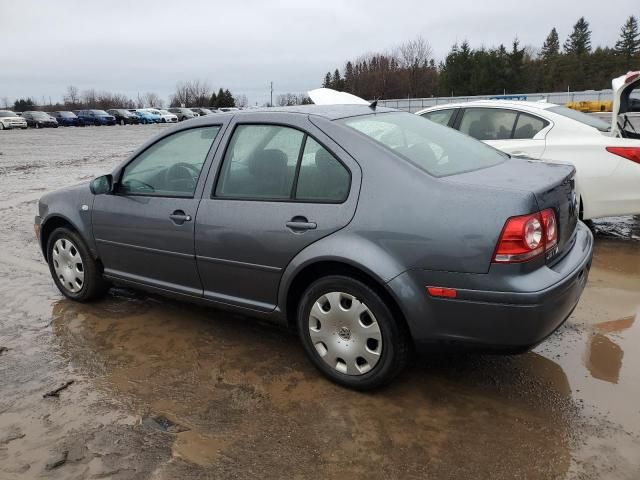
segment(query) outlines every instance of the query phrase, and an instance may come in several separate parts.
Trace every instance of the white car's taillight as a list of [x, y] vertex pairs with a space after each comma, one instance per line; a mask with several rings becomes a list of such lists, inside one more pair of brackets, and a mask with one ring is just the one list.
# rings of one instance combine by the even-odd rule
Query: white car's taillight
[[606, 147], [606, 150], [611, 153], [640, 164], [640, 147]]

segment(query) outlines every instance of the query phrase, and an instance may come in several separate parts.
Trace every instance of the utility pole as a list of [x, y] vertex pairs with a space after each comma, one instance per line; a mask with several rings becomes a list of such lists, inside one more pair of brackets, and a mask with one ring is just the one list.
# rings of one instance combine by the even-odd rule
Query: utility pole
[[270, 107], [273, 107], [273, 81], [271, 81], [270, 84]]

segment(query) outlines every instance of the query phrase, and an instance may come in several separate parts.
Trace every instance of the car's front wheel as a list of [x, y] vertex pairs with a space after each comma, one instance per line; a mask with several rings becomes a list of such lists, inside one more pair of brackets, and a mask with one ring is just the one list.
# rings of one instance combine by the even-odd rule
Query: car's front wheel
[[405, 366], [410, 354], [410, 343], [408, 335], [400, 319], [395, 319], [390, 309], [383, 299], [365, 283], [347, 276], [334, 275], [321, 278], [310, 285], [302, 296], [297, 312], [298, 328], [306, 352], [316, 367], [330, 379], [344, 386], [359, 390], [367, 390], [379, 387], [391, 381]]
[[82, 302], [86, 302], [101, 297], [108, 289], [108, 283], [104, 280], [99, 264], [91, 255], [85, 243], [78, 234], [66, 228], [62, 227], [53, 231], [47, 243], [47, 257], [50, 271], [56, 285], [63, 295], [71, 299]]

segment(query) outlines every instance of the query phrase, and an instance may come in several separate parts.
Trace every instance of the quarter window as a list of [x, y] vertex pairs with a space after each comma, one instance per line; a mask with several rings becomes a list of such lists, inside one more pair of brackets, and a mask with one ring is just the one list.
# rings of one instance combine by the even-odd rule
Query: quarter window
[[423, 117], [428, 119], [436, 123], [446, 126], [448, 126], [451, 119], [455, 110], [453, 109], [448, 109], [444, 110], [440, 110], [429, 112], [422, 114]]
[[312, 138], [307, 137], [299, 171], [296, 192], [296, 200], [303, 200], [333, 202], [341, 202], [347, 198], [350, 185], [350, 175], [347, 169], [328, 151]]
[[517, 120], [513, 136], [513, 139], [531, 139], [547, 126], [549, 123], [537, 117], [523, 113], [520, 113]]
[[495, 140], [510, 139], [518, 112], [500, 109], [484, 108], [470, 108], [465, 110], [459, 130], [464, 133], [479, 140]]
[[220, 129], [219, 126], [196, 128], [178, 132], [162, 139], [143, 152], [125, 167], [118, 191], [123, 194], [136, 195], [189, 197], [193, 196], [207, 154]]

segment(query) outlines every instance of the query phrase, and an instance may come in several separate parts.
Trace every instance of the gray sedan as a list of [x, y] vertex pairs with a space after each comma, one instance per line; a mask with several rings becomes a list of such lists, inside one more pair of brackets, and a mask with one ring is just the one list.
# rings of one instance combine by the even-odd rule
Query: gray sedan
[[85, 302], [102, 296], [111, 284], [121, 284], [276, 321], [297, 330], [310, 360], [329, 378], [350, 388], [369, 389], [385, 384], [402, 370], [414, 350], [456, 344], [504, 352], [526, 351], [552, 334], [573, 311], [585, 286], [591, 263], [593, 236], [578, 219], [573, 166], [518, 160], [457, 132], [411, 114], [363, 105], [276, 108], [199, 117], [167, 130], [138, 149], [111, 174], [42, 196], [35, 222], [39, 241], [56, 285], [66, 297]]

